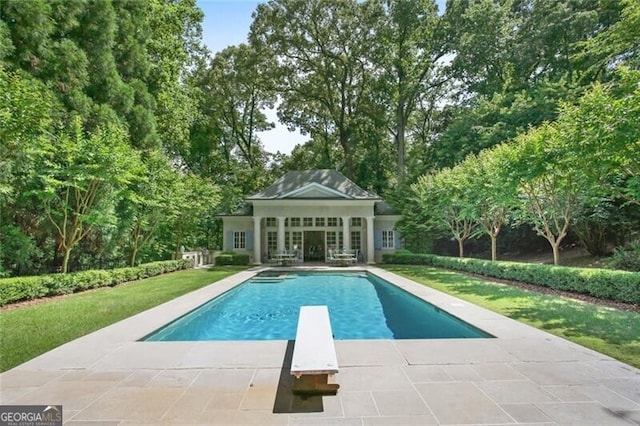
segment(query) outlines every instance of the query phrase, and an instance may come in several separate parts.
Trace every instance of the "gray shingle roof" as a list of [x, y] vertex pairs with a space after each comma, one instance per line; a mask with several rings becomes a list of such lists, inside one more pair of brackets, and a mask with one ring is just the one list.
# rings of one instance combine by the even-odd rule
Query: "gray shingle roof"
[[[311, 184], [318, 184], [345, 195], [347, 199], [368, 200], [380, 200], [380, 197], [374, 193], [363, 189], [337, 171], [328, 169], [322, 169], [318, 170], [292, 171], [286, 174], [264, 190], [248, 197], [247, 200], [255, 200], [276, 199], [280, 198], [284, 195], [305, 187]], [[344, 198], [337, 195], [335, 198]]]

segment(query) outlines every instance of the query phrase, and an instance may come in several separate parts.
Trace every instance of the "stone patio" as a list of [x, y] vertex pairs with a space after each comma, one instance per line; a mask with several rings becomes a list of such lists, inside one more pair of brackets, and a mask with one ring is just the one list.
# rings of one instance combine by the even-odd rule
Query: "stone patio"
[[232, 425], [525, 425], [640, 425], [640, 371], [606, 356], [374, 267], [360, 268], [369, 270], [494, 335], [496, 339], [391, 340], [335, 341], [340, 370], [335, 380], [342, 386], [336, 396], [301, 398], [291, 396], [289, 366], [293, 342], [281, 341], [196, 342], [140, 342], [136, 341], [169, 321], [247, 279], [260, 270], [246, 271], [110, 326], [62, 346], [0, 375], [0, 404], [62, 404], [65, 424], [74, 425], [209, 424]]

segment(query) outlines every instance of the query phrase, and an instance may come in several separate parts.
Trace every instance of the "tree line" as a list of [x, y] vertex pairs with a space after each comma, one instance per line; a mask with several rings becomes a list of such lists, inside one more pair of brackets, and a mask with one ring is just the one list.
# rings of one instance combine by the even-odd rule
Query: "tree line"
[[201, 49], [201, 12], [192, 1], [167, 2], [162, 0], [132, 1], [25, 1], [3, 0], [0, 4], [0, 248], [0, 273], [16, 275], [74, 269], [117, 266], [170, 257], [182, 244], [196, 244], [210, 210], [216, 208], [220, 192], [216, 182], [185, 167], [176, 152], [190, 141], [191, 127], [200, 107], [193, 99], [192, 90], [184, 81]]
[[[508, 198], [500, 224], [526, 224], [545, 234], [546, 227], [525, 219], [526, 193], [538, 194], [552, 168], [576, 173], [575, 181], [583, 185], [569, 221], [588, 236], [600, 233], [634, 234], [640, 227], [636, 216], [625, 213], [636, 200], [637, 164], [630, 160], [603, 162], [596, 173], [576, 150], [589, 148], [602, 158], [633, 158], [637, 151], [637, 134], [605, 116], [624, 96], [636, 96], [630, 88], [639, 63], [640, 11], [635, 1], [449, 0], [443, 12], [433, 0], [271, 0], [256, 7], [247, 42], [213, 54], [201, 44], [202, 13], [193, 0], [91, 1], [0, 0], [0, 254], [2, 271], [9, 274], [37, 273], [62, 264], [62, 270], [172, 257], [182, 245], [214, 248], [220, 241], [218, 213], [236, 210], [246, 195], [261, 188], [288, 169], [335, 168], [360, 185], [395, 201], [406, 218], [403, 228], [412, 247], [411, 235], [435, 237], [443, 226], [464, 242], [480, 227], [497, 237], [499, 230], [480, 210], [501, 211], [500, 203]], [[310, 137], [289, 155], [266, 152], [258, 134], [273, 127], [264, 111], [277, 107], [279, 121]], [[532, 158], [523, 161], [514, 153], [511, 177], [494, 175], [510, 149], [537, 144], [540, 148], [520, 148]], [[453, 187], [465, 193], [463, 207], [444, 203], [436, 194], [454, 194]], [[488, 195], [502, 178], [513, 181], [493, 205]], [[617, 130], [569, 124], [574, 118], [601, 122]], [[584, 105], [599, 92], [604, 104], [599, 112]], [[448, 226], [461, 208], [472, 221]], [[544, 153], [546, 161], [534, 171], [534, 152]], [[446, 220], [437, 221], [434, 210], [450, 212]], [[612, 140], [596, 149], [596, 140], [606, 135]], [[624, 217], [619, 223], [603, 218]], [[485, 189], [473, 186], [484, 179]]]
[[410, 188], [411, 203], [416, 209], [405, 211], [404, 228], [409, 232], [417, 229], [425, 232], [444, 231], [458, 242], [460, 258], [464, 256], [464, 242], [475, 236], [486, 234], [491, 242], [491, 258], [497, 261], [497, 239], [502, 229], [509, 225], [529, 225], [551, 245], [555, 265], [560, 261], [560, 246], [572, 228], [585, 247], [594, 255], [605, 255], [608, 250], [607, 244], [613, 240], [619, 245], [632, 235], [640, 217], [640, 120], [640, 72], [621, 68], [613, 80], [605, 84], [596, 84], [584, 94], [576, 104], [562, 104], [557, 120], [537, 126], [507, 142], [468, 156], [455, 166], [421, 176]]

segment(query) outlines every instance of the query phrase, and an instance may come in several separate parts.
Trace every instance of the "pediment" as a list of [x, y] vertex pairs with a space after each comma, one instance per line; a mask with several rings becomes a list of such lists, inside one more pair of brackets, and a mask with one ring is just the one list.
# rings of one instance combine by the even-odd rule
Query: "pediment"
[[308, 199], [331, 198], [341, 198], [349, 199], [352, 198], [343, 193], [317, 183], [311, 183], [309, 184], [289, 192], [278, 197], [280, 199]]

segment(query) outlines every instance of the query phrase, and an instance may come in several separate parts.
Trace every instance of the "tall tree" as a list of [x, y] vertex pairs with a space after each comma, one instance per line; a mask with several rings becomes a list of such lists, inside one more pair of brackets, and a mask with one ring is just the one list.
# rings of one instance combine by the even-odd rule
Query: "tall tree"
[[273, 124], [268, 122], [264, 110], [273, 107], [274, 97], [271, 81], [265, 69], [269, 59], [246, 44], [230, 47], [216, 54], [213, 59], [204, 61], [194, 70], [189, 82], [197, 90], [200, 113], [192, 126], [191, 143], [186, 153], [181, 153], [188, 167], [194, 172], [206, 176], [214, 177], [218, 182], [239, 187], [243, 194], [255, 191], [266, 184], [268, 173], [267, 165], [268, 157], [257, 134], [272, 128]]
[[40, 139], [47, 137], [52, 130], [57, 112], [55, 98], [44, 85], [24, 72], [7, 72], [0, 64], [0, 276], [5, 272], [13, 274], [32, 270], [43, 264], [41, 256], [42, 251], [35, 242], [41, 235], [36, 224], [40, 222], [38, 203], [34, 204], [27, 194], [33, 189], [30, 177], [34, 167], [34, 160], [39, 154]]
[[470, 193], [472, 215], [483, 231], [489, 236], [491, 243], [491, 255], [493, 261], [497, 260], [497, 238], [503, 228], [509, 221], [516, 196], [516, 192], [511, 177], [505, 172], [506, 168], [504, 164], [505, 158], [501, 151], [510, 149], [507, 145], [503, 144], [487, 150], [482, 151], [477, 155], [471, 155], [457, 166], [468, 177], [465, 181], [466, 188]]
[[264, 155], [261, 143], [257, 135], [258, 132], [271, 129], [273, 125], [267, 121], [263, 111], [273, 107], [274, 96], [270, 89], [270, 85], [264, 72], [264, 64], [260, 54], [244, 44], [230, 47], [219, 53], [213, 58], [206, 79], [201, 84], [206, 105], [210, 106], [211, 112], [207, 115], [218, 121], [218, 125], [222, 133], [222, 140], [231, 142], [232, 150], [237, 152], [242, 160], [251, 168], [264, 164]]
[[429, 94], [438, 93], [436, 89], [447, 81], [448, 77], [442, 72], [443, 67], [442, 60], [447, 51], [444, 21], [439, 18], [437, 5], [434, 0], [387, 0], [382, 8], [384, 18], [377, 21], [376, 32], [381, 49], [376, 49], [377, 56], [375, 60], [380, 68], [381, 76], [380, 90], [388, 93], [389, 97], [388, 101], [392, 111], [391, 131], [396, 143], [397, 155], [397, 172], [399, 181], [403, 181], [405, 170], [405, 137], [409, 120], [419, 99]]
[[[176, 155], [182, 147], [189, 145], [190, 128], [198, 114], [196, 96], [187, 82], [187, 77], [196, 64], [197, 59], [203, 55], [203, 49], [201, 45], [203, 12], [197, 7], [196, 0], [148, 0], [150, 5], [147, 18], [151, 33], [145, 44], [148, 54], [149, 76], [146, 82], [155, 103], [154, 114], [157, 120], [158, 131], [164, 150]], [[134, 26], [139, 24], [134, 21]]]
[[640, 71], [633, 71], [622, 67], [614, 75], [615, 79], [605, 85], [596, 83], [575, 105], [569, 104], [563, 105], [557, 125], [560, 138], [559, 150], [564, 158], [569, 159], [571, 165], [582, 172], [586, 178], [585, 186], [589, 188], [599, 188], [605, 192], [599, 195], [612, 195], [636, 206], [640, 205]]
[[478, 231], [478, 224], [474, 215], [472, 193], [467, 184], [469, 178], [460, 166], [452, 169], [446, 168], [434, 174], [428, 174], [421, 177], [411, 187], [416, 204], [412, 207], [423, 210], [423, 216], [433, 231], [447, 231], [452, 240], [457, 240], [459, 257], [464, 257], [464, 245], [467, 240], [475, 236]]
[[581, 183], [580, 174], [575, 172], [560, 154], [558, 149], [560, 138], [556, 127], [551, 124], [545, 124], [518, 137], [510, 150], [499, 151], [503, 158], [499, 160], [507, 167], [513, 180], [517, 185], [519, 202], [516, 207], [517, 220], [521, 223], [531, 225], [538, 235], [546, 239], [552, 247], [554, 264], [560, 264], [560, 245], [567, 235], [574, 218], [574, 213], [585, 190]]
[[41, 183], [41, 189], [34, 191], [43, 204], [46, 216], [57, 232], [60, 246], [63, 252], [62, 272], [67, 272], [70, 255], [74, 247], [91, 232], [94, 227], [103, 225], [115, 220], [114, 208], [119, 196], [131, 180], [137, 159], [136, 153], [132, 151], [126, 142], [126, 132], [116, 127], [100, 128], [92, 134], [86, 134], [83, 130], [79, 119], [75, 119], [69, 132], [63, 131], [58, 134], [55, 139], [46, 141], [42, 147], [42, 155], [36, 159], [35, 171]]
[[52, 118], [55, 114], [53, 97], [47, 88], [38, 81], [22, 73], [7, 72], [0, 66], [0, 206], [8, 201], [9, 197], [15, 196], [15, 184], [20, 182], [19, 173], [28, 169], [36, 149], [38, 139], [46, 135], [52, 126]]
[[182, 80], [200, 39], [200, 22], [203, 14], [195, 5], [195, 0], [130, 2], [88, 1], [77, 0], [57, 2], [8, 0], [0, 3], [0, 18], [9, 33], [11, 44], [4, 59], [10, 68], [25, 70], [48, 85], [55, 92], [67, 111], [67, 119], [73, 116], [82, 116], [86, 128], [90, 130], [102, 125], [127, 125], [131, 145], [144, 150], [187, 143], [191, 118], [194, 114], [192, 98], [184, 86]]
[[451, 65], [450, 70], [458, 88], [454, 118], [442, 133], [424, 152], [424, 163], [433, 163], [432, 168], [449, 167], [464, 159], [467, 155], [506, 141], [529, 128], [557, 118], [559, 102], [574, 101], [591, 82], [594, 74], [589, 72], [589, 62], [578, 56], [585, 41], [597, 34], [605, 34], [610, 26], [616, 22], [620, 7], [619, 2], [601, 1], [562, 2], [543, 0], [461, 0], [449, 2], [445, 16], [450, 31]]
[[380, 9], [370, 2], [357, 2], [353, 0], [323, 0], [310, 2], [303, 0], [274, 0], [259, 5], [252, 24], [250, 38], [254, 46], [261, 50], [272, 49], [277, 73], [277, 88], [282, 98], [277, 112], [281, 120], [289, 126], [299, 128], [313, 138], [325, 134], [332, 135], [326, 143], [337, 142], [343, 152], [344, 164], [342, 168], [348, 177], [353, 178], [355, 173], [354, 156], [358, 146], [356, 135], [360, 120], [376, 99], [371, 90], [374, 83], [373, 66], [366, 58], [377, 47], [372, 29], [375, 21], [380, 18]]
[[127, 224], [128, 234], [129, 264], [135, 266], [137, 257], [140, 250], [150, 243], [162, 223], [170, 219], [173, 209], [172, 197], [174, 197], [173, 187], [178, 177], [163, 154], [159, 152], [153, 152], [145, 156], [141, 165], [141, 172], [134, 177], [127, 191], [127, 196], [122, 198], [121, 221]]

